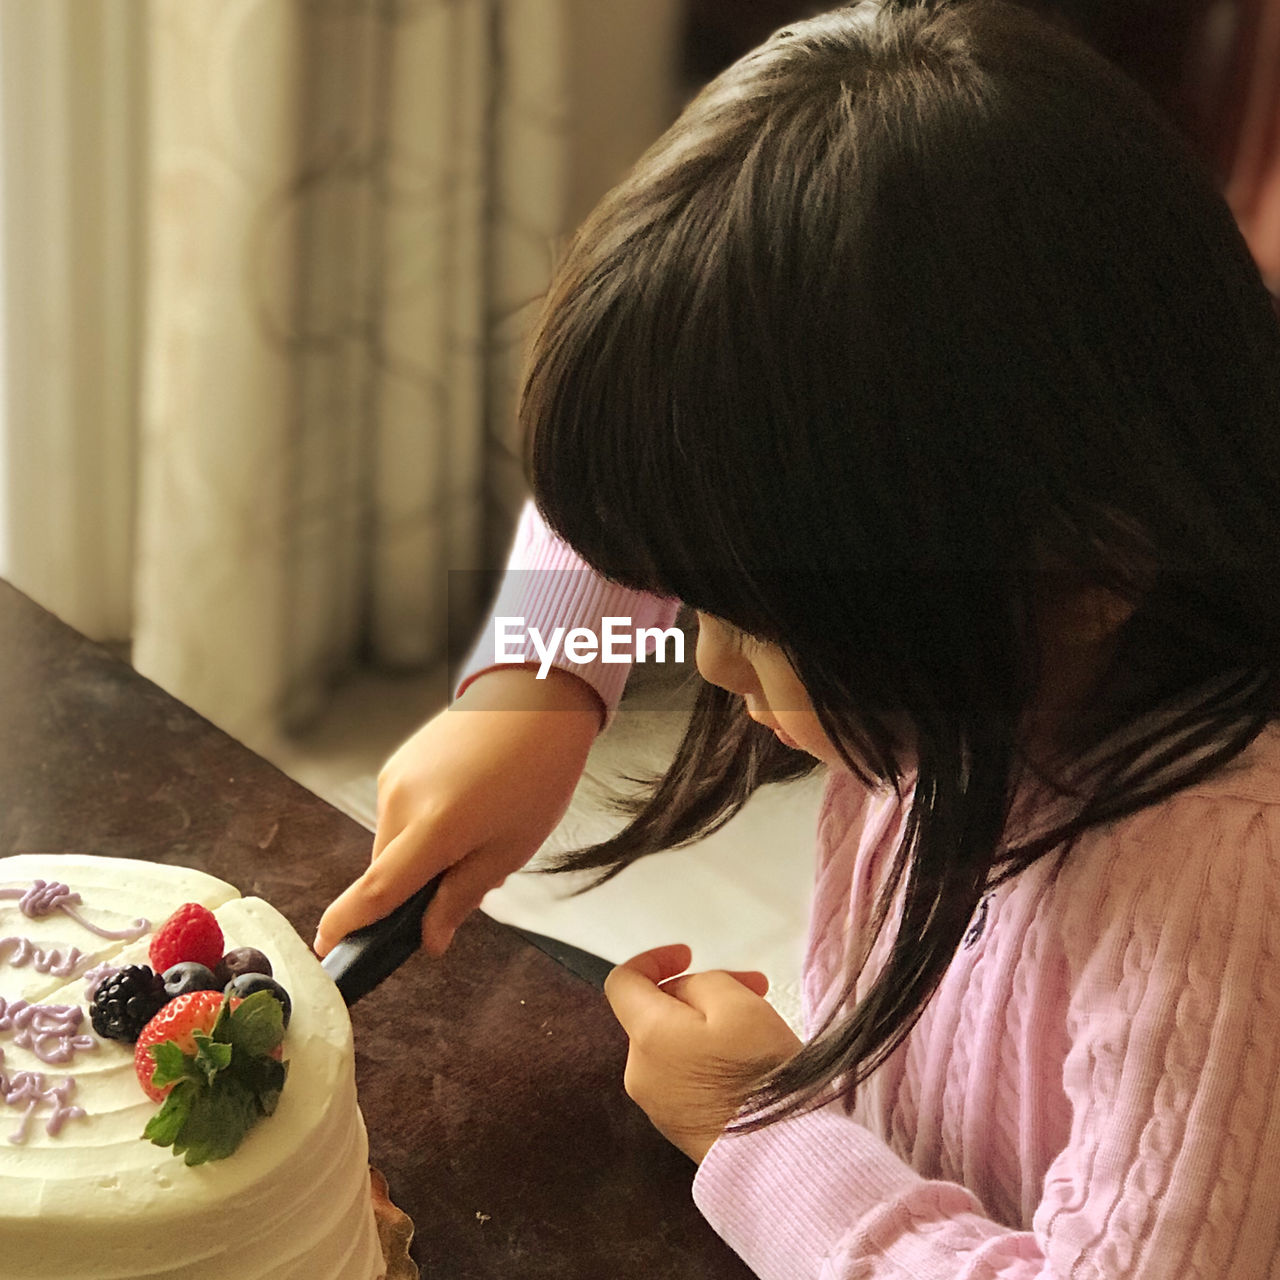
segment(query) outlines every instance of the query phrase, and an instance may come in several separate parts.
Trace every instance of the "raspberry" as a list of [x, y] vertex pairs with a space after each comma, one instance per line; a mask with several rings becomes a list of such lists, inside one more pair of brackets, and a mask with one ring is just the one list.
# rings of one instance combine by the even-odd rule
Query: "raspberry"
[[204, 965], [211, 970], [215, 969], [223, 955], [224, 938], [217, 920], [209, 909], [198, 903], [188, 903], [179, 907], [155, 933], [150, 944], [149, 953], [152, 966], [157, 973], [163, 973], [179, 962], [190, 961]]
[[169, 998], [165, 990], [163, 979], [146, 965], [135, 965], [126, 967], [101, 982], [96, 989], [90, 1007], [91, 1022], [97, 1034], [106, 1038], [133, 1042]]

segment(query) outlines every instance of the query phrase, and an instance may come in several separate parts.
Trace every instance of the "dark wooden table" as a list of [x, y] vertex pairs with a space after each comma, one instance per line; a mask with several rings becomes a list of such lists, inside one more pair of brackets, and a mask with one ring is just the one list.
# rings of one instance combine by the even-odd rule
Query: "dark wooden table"
[[[413, 1253], [425, 1277], [447, 1280], [744, 1280], [750, 1274], [703, 1221], [690, 1200], [691, 1164], [652, 1130], [621, 1089], [625, 1042], [600, 993], [505, 927], [478, 916], [462, 928], [444, 961], [416, 958], [353, 1009], [360, 1099], [370, 1134], [371, 1157], [417, 1228]], [[69, 851], [140, 858], [201, 868], [275, 904], [309, 940], [322, 909], [366, 860], [371, 839], [365, 830], [0, 581], [0, 854]]]

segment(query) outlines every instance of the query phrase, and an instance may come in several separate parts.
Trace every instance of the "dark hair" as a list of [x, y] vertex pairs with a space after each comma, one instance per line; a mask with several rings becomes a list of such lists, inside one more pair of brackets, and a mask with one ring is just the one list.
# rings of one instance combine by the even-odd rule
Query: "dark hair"
[[[757, 1123], [855, 1087], [901, 1041], [942, 978], [984, 890], [1096, 825], [1134, 811], [1233, 759], [1275, 714], [1280, 625], [1280, 329], [1248, 251], [1215, 187], [1138, 89], [1072, 38], [1005, 3], [857, 5], [793, 25], [715, 79], [582, 227], [560, 266], [535, 333], [521, 407], [535, 497], [548, 523], [607, 578], [679, 599], [783, 647], [845, 760], [871, 782], [902, 787], [915, 770], [905, 840], [879, 905], [877, 931], [900, 892], [891, 956], [860, 1003], [853, 987], [816, 1037], [754, 1094]], [[689, 841], [727, 820], [758, 783], [798, 772], [798, 758], [745, 719], [738, 698], [707, 688], [673, 767], [626, 831], [565, 863], [610, 874], [643, 853]], [[1024, 731], [1041, 683], [1039, 604], [1056, 583], [1101, 586], [1133, 606], [1104, 668], [1052, 759], [1032, 759]], [[1055, 797], [1033, 840], [1008, 815], [1032, 778]]]

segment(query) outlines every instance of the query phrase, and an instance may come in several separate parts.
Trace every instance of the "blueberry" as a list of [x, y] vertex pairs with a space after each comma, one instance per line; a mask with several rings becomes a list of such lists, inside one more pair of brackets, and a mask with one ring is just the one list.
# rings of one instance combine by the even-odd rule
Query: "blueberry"
[[291, 1015], [291, 999], [284, 987], [272, 977], [261, 973], [244, 973], [235, 977], [225, 988], [225, 994], [243, 998], [261, 990], [267, 990], [279, 1001], [282, 1007], [284, 1025], [287, 1029]]
[[219, 990], [220, 986], [214, 972], [204, 965], [193, 961], [186, 961], [174, 965], [163, 972], [163, 983], [167, 999], [171, 1000], [189, 992], [207, 990]]
[[224, 987], [241, 974], [252, 973], [271, 976], [273, 971], [270, 960], [260, 951], [251, 947], [241, 947], [226, 952], [221, 959], [215, 971], [220, 986]]

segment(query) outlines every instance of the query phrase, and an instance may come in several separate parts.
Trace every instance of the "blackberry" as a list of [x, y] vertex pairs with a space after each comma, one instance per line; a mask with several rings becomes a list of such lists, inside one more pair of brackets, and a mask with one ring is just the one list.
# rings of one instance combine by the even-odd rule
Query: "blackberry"
[[162, 978], [146, 965], [126, 966], [99, 984], [92, 1000], [90, 1014], [94, 1030], [102, 1037], [135, 1043], [142, 1029], [169, 999]]

